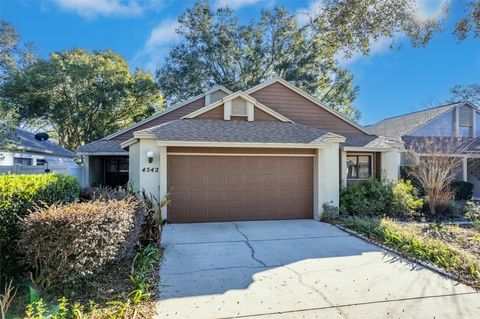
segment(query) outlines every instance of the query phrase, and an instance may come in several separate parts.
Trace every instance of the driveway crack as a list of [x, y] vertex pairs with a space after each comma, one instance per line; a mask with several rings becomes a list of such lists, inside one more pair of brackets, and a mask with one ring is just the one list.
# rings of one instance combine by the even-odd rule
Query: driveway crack
[[251, 244], [250, 245], [249, 239], [246, 235], [246, 234], [241, 231], [237, 223], [233, 223], [237, 232], [239, 232], [245, 239], [245, 243], [250, 250], [251, 252], [251, 258], [261, 265], [265, 268], [269, 267], [262, 261], [255, 256], [255, 250]]
[[282, 266], [294, 273], [297, 277], [298, 278], [298, 282], [303, 286], [308, 288], [313, 291], [317, 294], [328, 303], [331, 307], [336, 309], [342, 317], [347, 319], [349, 318], [340, 308], [336, 306], [326, 298], [326, 296], [319, 290], [312, 285], [310, 285], [303, 281], [303, 275], [295, 270], [285, 265]]

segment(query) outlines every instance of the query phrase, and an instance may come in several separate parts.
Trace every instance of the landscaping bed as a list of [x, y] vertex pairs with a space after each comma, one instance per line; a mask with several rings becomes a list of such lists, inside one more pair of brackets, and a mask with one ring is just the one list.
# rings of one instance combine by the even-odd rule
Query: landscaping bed
[[165, 199], [160, 202], [125, 189], [98, 188], [80, 191], [78, 182], [73, 178], [52, 174], [43, 175], [5, 176], [0, 177], [0, 214], [0, 228], [8, 230], [7, 235], [0, 244], [1, 253], [10, 257], [0, 263], [0, 318], [55, 319], [100, 318], [150, 318], [154, 317], [159, 264], [162, 254], [160, 245], [161, 219], [157, 208], [169, 202]]
[[400, 223], [390, 219], [384, 218], [352, 217], [338, 219], [337, 224], [362, 235], [375, 242], [390, 248], [405, 257], [424, 262], [447, 272], [455, 279], [480, 290], [480, 233], [477, 229], [452, 225], [443, 225], [419, 223]]

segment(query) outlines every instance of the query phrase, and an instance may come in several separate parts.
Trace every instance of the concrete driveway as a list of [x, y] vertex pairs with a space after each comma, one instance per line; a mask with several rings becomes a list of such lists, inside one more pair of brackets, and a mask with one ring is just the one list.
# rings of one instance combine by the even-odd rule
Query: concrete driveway
[[162, 242], [165, 247], [164, 259], [161, 268], [160, 300], [158, 304], [158, 318], [200, 319], [205, 318], [329, 318], [423, 318], [480, 318], [480, 294], [469, 287], [443, 277], [429, 270], [401, 259], [332, 226], [312, 220], [296, 220], [292, 221], [265, 221], [167, 225], [164, 229]]

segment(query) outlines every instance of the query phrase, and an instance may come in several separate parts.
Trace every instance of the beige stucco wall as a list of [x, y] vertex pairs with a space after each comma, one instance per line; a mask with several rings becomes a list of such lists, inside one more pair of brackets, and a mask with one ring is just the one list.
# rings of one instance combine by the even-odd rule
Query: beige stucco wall
[[399, 174], [401, 158], [400, 152], [396, 149], [392, 149], [392, 150], [387, 152], [383, 152], [381, 156], [382, 180], [391, 181], [397, 181], [399, 177]]
[[328, 204], [337, 207], [339, 206], [340, 173], [339, 172], [340, 159], [339, 152], [339, 143], [332, 143], [323, 148], [319, 148], [315, 159], [314, 170], [314, 218], [320, 218], [323, 212], [323, 204]]
[[129, 147], [129, 185], [135, 189], [139, 189], [140, 177], [140, 166], [139, 159], [140, 143], [137, 142]]

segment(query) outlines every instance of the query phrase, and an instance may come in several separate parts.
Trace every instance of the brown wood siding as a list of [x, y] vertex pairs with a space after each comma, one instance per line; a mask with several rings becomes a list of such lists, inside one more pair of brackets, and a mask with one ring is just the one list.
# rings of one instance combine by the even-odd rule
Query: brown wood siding
[[266, 106], [285, 116], [295, 122], [298, 123], [311, 126], [342, 135], [368, 135], [359, 129], [333, 114], [327, 111], [300, 95], [279, 83], [274, 83], [253, 93], [250, 95]]
[[205, 99], [202, 97], [184, 106], [170, 112], [164, 115], [147, 122], [137, 127], [131, 129], [112, 139], [122, 140], [126, 140], [132, 138], [135, 131], [139, 131], [145, 129], [171, 121], [179, 119], [188, 114], [203, 107], [204, 107]]
[[223, 120], [224, 118], [224, 108], [223, 104], [213, 109], [195, 117], [194, 119], [218, 119]]
[[249, 220], [290, 219], [313, 218], [313, 158], [307, 157], [217, 156], [182, 156], [168, 155], [168, 187], [171, 191], [171, 203], [168, 208], [168, 221], [179, 223], [190, 222]]
[[277, 118], [276, 118], [273, 116], [258, 108], [255, 108], [254, 111], [254, 120], [257, 121], [281, 121]]
[[221, 147], [178, 147], [168, 146], [167, 149], [167, 153], [188, 153], [221, 154], [226, 154], [224, 153], [233, 154], [271, 154], [294, 155], [316, 155], [316, 149], [295, 149], [273, 148], [243, 148]]

